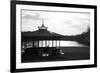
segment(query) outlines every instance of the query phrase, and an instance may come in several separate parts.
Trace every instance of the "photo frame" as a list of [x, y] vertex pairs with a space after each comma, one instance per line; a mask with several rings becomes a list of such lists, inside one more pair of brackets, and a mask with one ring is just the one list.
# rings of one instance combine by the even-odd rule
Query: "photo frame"
[[[11, 72], [21, 72], [38, 71], [51, 70], [68, 69], [87, 68], [93, 67], [97, 67], [97, 6], [91, 5], [68, 4], [56, 3], [39, 2], [27, 1], [11, 1], [11, 47]], [[67, 44], [69, 45], [64, 44], [65, 41], [70, 41], [71, 45]], [[71, 41], [76, 41], [79, 43], [73, 42]], [[73, 43], [76, 45], [72, 45]], [[32, 50], [35, 48], [36, 50]], [[25, 54], [23, 57], [23, 53]], [[60, 54], [61, 56], [57, 55]], [[38, 26], [38, 31], [37, 29]], [[81, 43], [83, 44], [78, 44]], [[56, 49], [55, 51], [53, 50]], [[54, 55], [56, 56], [51, 56]], [[80, 29], [80, 33], [79, 31]], [[84, 43], [83, 41], [84, 39]], [[41, 45], [42, 43], [42, 47]]]

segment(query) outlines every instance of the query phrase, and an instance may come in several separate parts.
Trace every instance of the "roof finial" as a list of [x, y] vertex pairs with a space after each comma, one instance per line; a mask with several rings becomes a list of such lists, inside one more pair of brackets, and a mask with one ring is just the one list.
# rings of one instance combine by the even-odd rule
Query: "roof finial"
[[42, 27], [44, 27], [44, 19], [42, 19]]
[[48, 28], [44, 26], [44, 19], [42, 19], [42, 26], [38, 27], [40, 29], [46, 29]]

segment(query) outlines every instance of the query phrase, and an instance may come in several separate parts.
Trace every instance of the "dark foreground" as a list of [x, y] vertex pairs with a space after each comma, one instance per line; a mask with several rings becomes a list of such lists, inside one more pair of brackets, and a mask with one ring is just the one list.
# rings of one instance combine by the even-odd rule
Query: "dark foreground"
[[61, 48], [64, 53], [64, 55], [50, 56], [46, 57], [42, 57], [31, 55], [29, 55], [25, 54], [22, 58], [22, 63], [29, 62], [40, 62], [53, 61], [62, 61], [75, 60], [85, 60], [90, 59], [90, 48], [88, 47], [63, 47]]

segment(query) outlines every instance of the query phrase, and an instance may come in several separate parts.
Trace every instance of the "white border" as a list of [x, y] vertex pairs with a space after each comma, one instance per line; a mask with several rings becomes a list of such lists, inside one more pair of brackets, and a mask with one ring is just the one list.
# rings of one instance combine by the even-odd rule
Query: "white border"
[[[94, 10], [92, 9], [76, 8], [62, 7], [53, 7], [49, 6], [51, 7], [47, 6], [41, 6], [27, 5], [16, 5], [16, 69], [20, 69], [31, 68], [35, 68], [46, 67], [65, 66], [81, 65], [85, 65], [94, 64]], [[21, 15], [20, 17], [21, 13], [20, 14], [21, 10], [21, 9], [25, 9], [38, 10], [49, 10], [53, 11], [51, 10], [56, 11], [65, 11], [80, 12], [89, 12], [90, 14], [90, 19], [91, 17], [90, 22], [90, 28], [92, 28], [90, 31], [90, 38], [91, 36], [90, 41], [91, 39], [90, 48], [90, 60], [86, 60], [72, 61], [65, 61], [51, 62], [39, 62], [35, 63], [37, 62], [33, 63], [21, 63], [21, 31], [20, 33], [21, 29], [20, 30], [21, 26]]]

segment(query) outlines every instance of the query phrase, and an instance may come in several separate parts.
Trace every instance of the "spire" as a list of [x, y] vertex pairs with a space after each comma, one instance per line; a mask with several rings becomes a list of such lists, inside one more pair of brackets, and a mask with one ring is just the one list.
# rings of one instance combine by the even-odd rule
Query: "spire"
[[42, 19], [42, 26], [37, 27], [40, 29], [46, 29], [48, 28], [44, 26], [44, 19]]
[[42, 18], [42, 27], [44, 27], [44, 20]]

